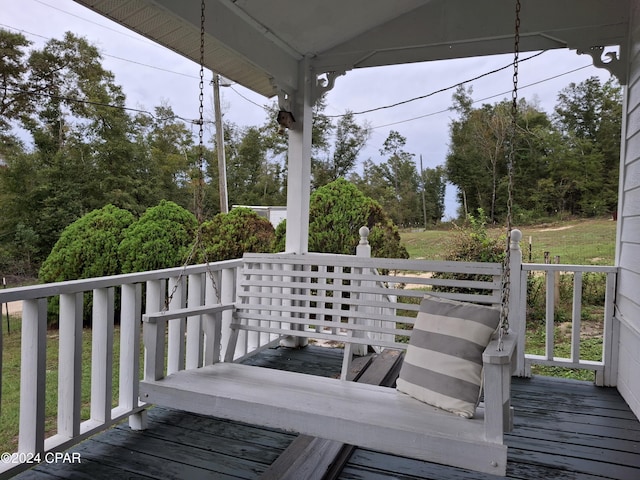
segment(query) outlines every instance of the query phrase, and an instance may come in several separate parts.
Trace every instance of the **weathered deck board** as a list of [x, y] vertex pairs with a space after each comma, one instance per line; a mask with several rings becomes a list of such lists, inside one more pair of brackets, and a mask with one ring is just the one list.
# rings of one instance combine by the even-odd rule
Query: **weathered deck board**
[[[530, 380], [513, 379], [513, 402], [515, 410], [515, 428], [507, 438], [509, 449], [507, 478], [517, 479], [636, 480], [640, 478], [640, 424], [614, 389], [598, 388], [588, 383], [536, 377]], [[150, 428], [144, 432], [131, 432], [125, 424], [91, 438], [71, 450], [82, 454], [82, 464], [55, 464], [41, 465], [16, 477], [20, 479], [54, 480], [59, 479], [80, 479], [97, 480], [119, 478], [141, 479], [258, 478], [295, 438], [291, 434], [160, 408], [154, 408], [149, 411]], [[419, 479], [494, 480], [498, 477], [360, 449], [356, 449], [339, 478], [346, 479]], [[268, 350], [252, 361], [257, 364], [305, 372], [314, 371], [326, 376], [334, 376], [339, 372], [341, 351], [314, 347], [300, 350]]]

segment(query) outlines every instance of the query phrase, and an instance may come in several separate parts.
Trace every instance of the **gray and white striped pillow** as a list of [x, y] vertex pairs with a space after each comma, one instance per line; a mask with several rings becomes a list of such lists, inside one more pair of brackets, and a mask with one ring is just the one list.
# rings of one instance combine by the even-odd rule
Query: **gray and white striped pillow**
[[424, 402], [467, 418], [472, 418], [479, 401], [482, 384], [482, 355], [499, 324], [500, 312], [498, 308], [455, 301], [427, 295], [422, 301], [403, 364], [397, 383], [397, 390]]

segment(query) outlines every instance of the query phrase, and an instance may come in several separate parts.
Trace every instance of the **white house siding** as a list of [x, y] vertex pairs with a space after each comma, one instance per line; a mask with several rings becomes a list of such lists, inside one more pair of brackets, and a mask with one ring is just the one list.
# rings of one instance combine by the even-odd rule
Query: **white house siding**
[[618, 261], [621, 268], [618, 282], [617, 301], [617, 316], [620, 321], [620, 340], [617, 387], [636, 415], [640, 417], [640, 4], [632, 0], [631, 7], [630, 41], [628, 51], [630, 65], [628, 86], [626, 98], [626, 108], [623, 131], [623, 154], [621, 198], [619, 210], [619, 256]]

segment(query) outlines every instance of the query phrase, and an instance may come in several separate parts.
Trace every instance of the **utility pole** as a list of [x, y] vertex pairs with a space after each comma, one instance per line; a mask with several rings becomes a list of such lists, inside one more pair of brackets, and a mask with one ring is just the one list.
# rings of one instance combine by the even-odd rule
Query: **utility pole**
[[423, 161], [422, 154], [420, 154], [420, 175], [422, 182], [422, 201], [423, 207], [424, 227], [425, 231], [427, 228], [427, 213], [426, 208], [425, 191], [426, 185], [424, 176]]
[[228, 204], [228, 200], [226, 174], [226, 166], [224, 140], [224, 136], [222, 122], [222, 116], [220, 106], [220, 95], [219, 91], [220, 83], [220, 77], [218, 74], [214, 74], [212, 82], [213, 86], [214, 96], [215, 122], [216, 134], [216, 144], [218, 164], [219, 180], [219, 189], [220, 209], [221, 213], [228, 213], [229, 209]]

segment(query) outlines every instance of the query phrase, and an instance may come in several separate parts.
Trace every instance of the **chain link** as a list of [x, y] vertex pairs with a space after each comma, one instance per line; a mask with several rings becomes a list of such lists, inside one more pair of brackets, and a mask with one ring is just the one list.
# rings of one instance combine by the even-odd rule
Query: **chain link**
[[520, 0], [516, 0], [515, 13], [514, 51], [513, 72], [513, 84], [511, 110], [511, 124], [509, 134], [509, 146], [507, 162], [508, 186], [507, 211], [506, 226], [507, 232], [506, 247], [503, 267], [502, 280], [502, 291], [499, 334], [499, 349], [502, 350], [503, 346], [503, 336], [508, 333], [509, 327], [510, 278], [511, 244], [512, 218], [514, 172], [515, 152], [517, 136], [518, 104], [518, 78], [519, 56], [520, 28], [520, 17], [521, 5]]
[[201, 0], [200, 37], [200, 55], [199, 86], [199, 118], [198, 122], [199, 128], [198, 134], [199, 138], [198, 159], [198, 174], [197, 183], [195, 186], [195, 212], [198, 223], [202, 223], [203, 219], [204, 183], [204, 90], [204, 73], [205, 51], [205, 0]]
[[[166, 299], [164, 310], [167, 310], [175, 294], [182, 283], [184, 278], [187, 266], [193, 261], [195, 254], [201, 243], [201, 228], [204, 216], [203, 214], [204, 186], [204, 83], [205, 27], [205, 0], [201, 0], [200, 33], [200, 56], [199, 85], [199, 118], [197, 122], [199, 126], [198, 135], [198, 159], [197, 163], [198, 171], [196, 182], [194, 186], [194, 202], [195, 212], [198, 223], [198, 227], [192, 247], [183, 265], [183, 268], [178, 277], [176, 283]], [[209, 272], [217, 296], [219, 297], [218, 289], [213, 275]]]

